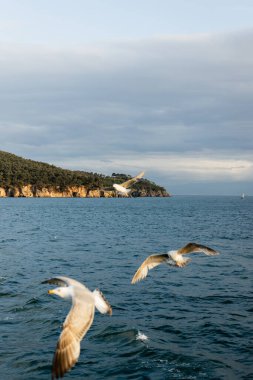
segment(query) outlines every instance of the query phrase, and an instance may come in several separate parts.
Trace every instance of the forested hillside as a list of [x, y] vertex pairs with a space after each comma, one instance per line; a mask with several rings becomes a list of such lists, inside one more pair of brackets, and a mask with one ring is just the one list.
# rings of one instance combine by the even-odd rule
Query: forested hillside
[[[59, 187], [63, 191], [69, 186], [85, 186], [90, 189], [101, 189], [111, 187], [113, 183], [120, 183], [132, 177], [125, 174], [121, 174], [113, 173], [112, 176], [106, 176], [101, 174], [89, 172], [67, 170], [49, 164], [22, 158], [10, 153], [0, 151], [0, 187], [4, 188], [21, 187], [19, 186], [31, 185], [40, 188], [51, 186]], [[165, 195], [167, 194], [165, 189], [148, 180], [144, 179], [137, 183], [132, 187], [137, 191], [155, 192], [157, 191]]]

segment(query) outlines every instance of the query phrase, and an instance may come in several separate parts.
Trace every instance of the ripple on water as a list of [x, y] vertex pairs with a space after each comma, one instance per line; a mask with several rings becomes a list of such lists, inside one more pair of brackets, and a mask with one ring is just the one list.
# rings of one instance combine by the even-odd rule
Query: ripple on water
[[[252, 356], [252, 320], [253, 304], [252, 287], [253, 269], [251, 263], [253, 247], [252, 229], [253, 215], [253, 198], [241, 203], [236, 197], [174, 197], [165, 199], [0, 199], [2, 217], [5, 222], [1, 225], [0, 254], [1, 275], [0, 280], [0, 335], [0, 373], [3, 380], [24, 379], [47, 380], [50, 376], [52, 358], [62, 325], [70, 307], [70, 303], [47, 295], [47, 289], [39, 282], [56, 275], [67, 275], [83, 282], [91, 289], [100, 288], [114, 308], [112, 317], [96, 313], [93, 324], [83, 340], [79, 362], [66, 378], [95, 380], [100, 379], [121, 380], [208, 379], [253, 379]], [[221, 253], [218, 257], [194, 256], [192, 262], [181, 271], [161, 266], [153, 269], [145, 280], [134, 286], [130, 284], [133, 275], [143, 259], [153, 252], [165, 252], [194, 240], [218, 249]], [[136, 340], [139, 331], [148, 337], [148, 341]]]

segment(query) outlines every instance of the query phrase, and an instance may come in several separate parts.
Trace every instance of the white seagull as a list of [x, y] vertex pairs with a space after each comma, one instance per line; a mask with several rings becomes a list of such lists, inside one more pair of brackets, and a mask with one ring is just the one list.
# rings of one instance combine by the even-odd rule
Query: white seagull
[[143, 172], [145, 171], [141, 172], [136, 176], [128, 180], [127, 181], [120, 184], [113, 184], [114, 189], [119, 193], [125, 195], [129, 195], [130, 191], [131, 193], [131, 189], [129, 189], [129, 187], [140, 180], [144, 175], [145, 173]]
[[89, 329], [93, 321], [95, 311], [95, 307], [102, 313], [112, 315], [112, 308], [101, 292], [97, 289], [92, 292], [89, 289], [79, 282], [71, 278], [59, 276], [42, 282], [43, 283], [55, 284], [60, 286], [52, 290], [49, 290], [48, 293], [57, 295], [63, 298], [72, 298], [72, 306], [64, 322], [62, 331], [58, 340], [57, 345], [53, 359], [52, 368], [52, 379], [63, 377], [65, 373], [73, 367], [78, 360], [80, 353], [80, 343], [83, 338]]
[[184, 254], [188, 254], [196, 252], [202, 252], [207, 255], [210, 256], [214, 255], [218, 255], [220, 253], [210, 248], [201, 244], [193, 243], [189, 243], [181, 248], [177, 250], [172, 250], [167, 253], [163, 254], [150, 255], [141, 265], [135, 274], [131, 282], [133, 284], [143, 279], [147, 276], [149, 270], [163, 263], [167, 264], [172, 266], [183, 267], [189, 263], [191, 259], [182, 257]]

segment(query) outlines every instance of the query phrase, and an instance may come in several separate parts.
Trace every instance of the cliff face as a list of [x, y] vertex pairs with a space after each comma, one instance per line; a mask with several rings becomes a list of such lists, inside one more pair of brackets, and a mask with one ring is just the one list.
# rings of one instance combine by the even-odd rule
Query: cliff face
[[[90, 189], [84, 186], [69, 186], [63, 191], [57, 186], [53, 187], [53, 186], [38, 188], [36, 186], [28, 185], [23, 186], [7, 188], [0, 187], [0, 197], [28, 197], [51, 198], [75, 198], [73, 197], [82, 198], [112, 198], [117, 196], [114, 190]], [[142, 190], [140, 191], [133, 191], [132, 195], [135, 197], [165, 197], [170, 195], [161, 191], [150, 191]]]
[[0, 197], [6, 197], [6, 194], [5, 189], [0, 187]]
[[87, 197], [88, 189], [83, 186], [76, 186], [68, 187], [62, 192], [59, 187], [55, 186], [51, 186], [39, 188], [35, 186], [29, 185], [24, 186], [7, 188], [0, 188], [0, 197], [31, 197], [50, 198], [73, 197]]

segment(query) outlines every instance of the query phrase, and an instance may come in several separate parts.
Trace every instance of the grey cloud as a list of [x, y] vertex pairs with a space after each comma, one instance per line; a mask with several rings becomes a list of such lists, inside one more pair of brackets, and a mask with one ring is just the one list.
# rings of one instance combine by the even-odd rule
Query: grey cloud
[[1, 149], [20, 153], [47, 161], [49, 157], [56, 161], [64, 162], [64, 157], [98, 158], [102, 161], [107, 160], [109, 156], [173, 152], [179, 154], [190, 152], [199, 152], [200, 157], [205, 151], [213, 152], [215, 156], [219, 155], [252, 158], [253, 84], [253, 31], [249, 31], [220, 35], [207, 35], [191, 37], [167, 38], [133, 41], [61, 50], [42, 48], [16, 46], [12, 47], [0, 46], [0, 115]]

